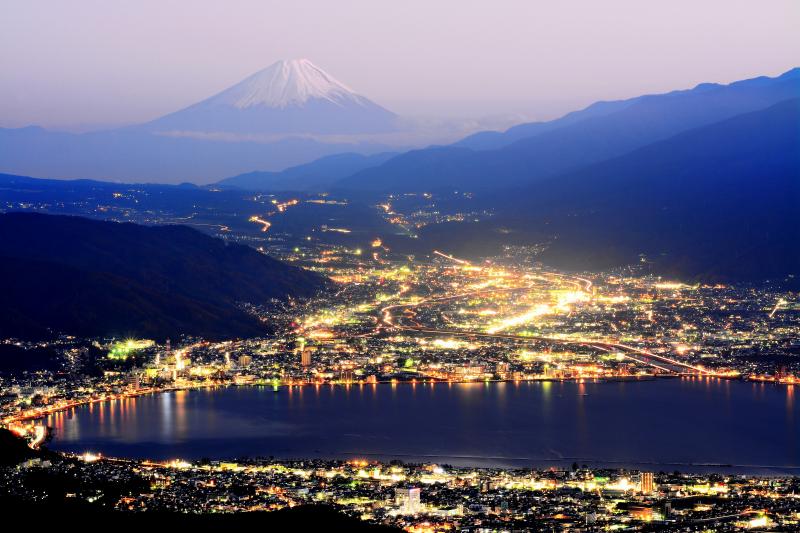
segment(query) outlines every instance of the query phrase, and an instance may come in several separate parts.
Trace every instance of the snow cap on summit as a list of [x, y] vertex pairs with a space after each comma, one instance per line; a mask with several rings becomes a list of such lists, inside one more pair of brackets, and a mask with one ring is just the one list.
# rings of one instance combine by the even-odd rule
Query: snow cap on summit
[[210, 103], [230, 105], [240, 109], [258, 106], [264, 106], [278, 108], [303, 104], [310, 99], [323, 99], [337, 104], [354, 103], [362, 104], [363, 97], [358, 95], [345, 85], [307, 59], [292, 59], [279, 61], [254, 74], [212, 98]]
[[371, 134], [396, 131], [397, 115], [353, 91], [307, 59], [279, 61], [209, 98], [147, 123], [143, 127], [153, 132], [177, 132], [181, 135], [193, 134], [260, 135], [313, 135]]

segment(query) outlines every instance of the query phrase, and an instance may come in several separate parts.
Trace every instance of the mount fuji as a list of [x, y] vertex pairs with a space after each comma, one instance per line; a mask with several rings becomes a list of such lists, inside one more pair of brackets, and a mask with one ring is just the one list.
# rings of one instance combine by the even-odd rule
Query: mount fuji
[[203, 101], [139, 126], [155, 133], [189, 134], [194, 133], [224, 133], [244, 135], [318, 135], [387, 133], [396, 130], [397, 115], [358, 94], [307, 59], [279, 61], [245, 79], [233, 86]]
[[206, 100], [148, 122], [115, 129], [76, 134], [46, 130], [40, 127], [0, 128], [0, 172], [60, 178], [83, 178], [140, 182], [180, 183], [186, 181], [198, 184], [211, 183], [226, 177], [255, 171], [279, 171], [335, 154], [350, 153], [368, 155], [398, 150], [408, 146], [408, 137], [415, 134], [404, 131], [399, 117], [354, 91], [306, 59], [279, 61]]

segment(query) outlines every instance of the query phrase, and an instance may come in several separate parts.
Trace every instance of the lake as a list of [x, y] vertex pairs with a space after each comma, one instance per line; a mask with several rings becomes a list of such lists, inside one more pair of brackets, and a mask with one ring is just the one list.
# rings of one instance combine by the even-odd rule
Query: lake
[[721, 471], [800, 474], [800, 416], [795, 387], [704, 378], [677, 378], [641, 381], [576, 383], [572, 382], [548, 382], [335, 386], [281, 388], [277, 393], [270, 387], [232, 387], [171, 392], [84, 406], [49, 416], [46, 422], [56, 430], [52, 449], [75, 452], [93, 451], [113, 456], [159, 459], [185, 459], [272, 456], [279, 458], [371, 458], [481, 466], [564, 466], [576, 462], [593, 466], [622, 466], [654, 470]]

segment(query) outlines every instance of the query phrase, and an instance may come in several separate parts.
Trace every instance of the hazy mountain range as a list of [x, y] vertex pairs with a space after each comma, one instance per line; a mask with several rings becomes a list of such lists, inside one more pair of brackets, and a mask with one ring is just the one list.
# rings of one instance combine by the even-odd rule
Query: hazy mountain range
[[49, 131], [39, 127], [0, 128], [0, 172], [59, 178], [86, 178], [118, 181], [174, 183], [187, 182], [206, 183], [236, 174], [258, 170], [279, 170], [328, 155], [346, 152], [369, 154], [407, 147], [407, 142], [380, 136], [410, 125], [399, 121], [395, 114], [356, 93], [308, 60], [290, 60], [278, 62], [208, 99], [144, 124], [111, 130], [77, 134]]
[[452, 146], [415, 150], [399, 155], [376, 167], [365, 169], [335, 184], [338, 188], [399, 192], [443, 189], [490, 190], [505, 186], [515, 186], [553, 176], [620, 155], [687, 130], [721, 121], [743, 113], [751, 112], [800, 95], [800, 69], [794, 69], [776, 78], [761, 77], [725, 85], [703, 84], [689, 90], [640, 97], [625, 101], [601, 103], [551, 122], [520, 125], [504, 133], [475, 135]]
[[[797, 249], [800, 205], [800, 117], [798, 113], [800, 69], [793, 69], [776, 78], [761, 77], [725, 85], [702, 84], [692, 89], [613, 102], [601, 102], [549, 122], [523, 124], [502, 132], [482, 132], [450, 145], [398, 153], [382, 152], [371, 155], [344, 152], [278, 171], [248, 172], [220, 181], [215, 188], [262, 190], [331, 190], [351, 198], [350, 212], [363, 200], [365, 209], [388, 193], [474, 191], [473, 206], [495, 214], [485, 221], [426, 225], [415, 239], [387, 234], [393, 250], [424, 254], [437, 247], [474, 256], [496, 252], [504, 244], [548, 243], [541, 260], [566, 269], [602, 269], [639, 262], [656, 272], [687, 278], [711, 280], [770, 280], [794, 284], [800, 275], [800, 254]], [[324, 92], [317, 84], [283, 98], [277, 93], [234, 92], [221, 100], [235, 106], [258, 102], [289, 106], [294, 101]], [[169, 194], [199, 197], [201, 191], [170, 190]], [[327, 86], [333, 100], [339, 97], [336, 83]]]
[[222, 180], [219, 184], [254, 190], [330, 190], [393, 192], [406, 192], [456, 189], [478, 191], [517, 186], [556, 175], [623, 154], [690, 129], [724, 120], [740, 114], [765, 108], [771, 105], [800, 95], [800, 69], [793, 69], [776, 78], [760, 77], [724, 85], [705, 83], [691, 89], [618, 101], [600, 102], [552, 121], [522, 124], [503, 132], [486, 131], [471, 135], [451, 145], [408, 151], [387, 158], [385, 153], [367, 157], [354, 154], [339, 154], [276, 172], [252, 172]]
[[644, 261], [650, 271], [683, 280], [728, 281], [770, 280], [800, 288], [800, 141], [800, 99], [793, 99], [756, 111], [687, 131], [620, 156], [551, 178], [488, 194], [480, 204], [494, 209], [497, 215], [481, 223], [458, 223], [430, 226], [419, 238], [431, 248], [438, 247], [466, 255], [494, 254], [505, 244], [550, 243], [539, 258], [548, 265], [574, 270], [601, 270]]

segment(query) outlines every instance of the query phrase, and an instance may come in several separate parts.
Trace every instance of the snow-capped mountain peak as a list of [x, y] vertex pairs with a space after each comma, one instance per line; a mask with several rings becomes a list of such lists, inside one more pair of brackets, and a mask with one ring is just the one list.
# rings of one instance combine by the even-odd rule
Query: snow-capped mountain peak
[[154, 132], [177, 132], [182, 135], [192, 134], [259, 135], [318, 135], [369, 134], [396, 131], [396, 115], [355, 92], [307, 59], [278, 61], [212, 97], [170, 114], [163, 116], [143, 126]]
[[323, 99], [337, 104], [350, 103], [362, 103], [362, 98], [345, 85], [307, 59], [280, 60], [212, 98], [212, 103], [229, 105], [242, 109], [258, 106], [281, 108], [303, 104], [310, 99]]

